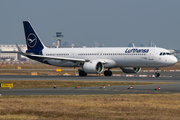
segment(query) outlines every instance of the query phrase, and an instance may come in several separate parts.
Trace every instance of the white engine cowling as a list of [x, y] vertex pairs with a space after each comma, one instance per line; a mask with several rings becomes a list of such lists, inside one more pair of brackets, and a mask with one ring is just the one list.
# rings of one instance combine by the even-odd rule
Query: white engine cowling
[[141, 70], [141, 68], [139, 67], [121, 67], [122, 71], [125, 73], [139, 73]]
[[96, 74], [97, 73], [101, 73], [103, 71], [104, 67], [104, 66], [101, 62], [97, 61], [92, 61], [90, 62], [85, 62], [83, 66], [83, 69], [85, 73]]

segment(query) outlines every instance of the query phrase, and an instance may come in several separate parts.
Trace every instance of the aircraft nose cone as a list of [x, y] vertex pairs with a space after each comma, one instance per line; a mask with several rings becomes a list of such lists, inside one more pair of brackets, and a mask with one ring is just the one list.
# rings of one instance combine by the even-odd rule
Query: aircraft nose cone
[[174, 55], [174, 57], [171, 61], [172, 64], [176, 64], [178, 61], [178, 60]]

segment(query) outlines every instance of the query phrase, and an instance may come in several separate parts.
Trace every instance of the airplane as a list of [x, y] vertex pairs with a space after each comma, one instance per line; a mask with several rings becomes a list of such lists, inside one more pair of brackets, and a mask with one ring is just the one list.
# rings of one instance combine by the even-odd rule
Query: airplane
[[[160, 74], [158, 71], [159, 66], [160, 67], [164, 67], [173, 65], [177, 63], [178, 59], [167, 50], [163, 48], [157, 47], [113, 47], [91, 48], [49, 48], [45, 46], [34, 29], [29, 21], [23, 21], [26, 42], [27, 46], [27, 50], [25, 51], [21, 51], [21, 50], [17, 44], [16, 45], [18, 49], [18, 53], [25, 56], [29, 58], [40, 62], [43, 63], [55, 66], [64, 67], [79, 67], [83, 68], [78, 70], [79, 74], [79, 76], [87, 76], [87, 74], [98, 74], [103, 72], [104, 70], [104, 76], [112, 76], [112, 72], [110, 69], [119, 67], [120, 68], [121, 68], [124, 73], [138, 73], [141, 71], [141, 67], [152, 67], [156, 68], [155, 76], [159, 78]], [[105, 71], [104, 68], [108, 68]]]

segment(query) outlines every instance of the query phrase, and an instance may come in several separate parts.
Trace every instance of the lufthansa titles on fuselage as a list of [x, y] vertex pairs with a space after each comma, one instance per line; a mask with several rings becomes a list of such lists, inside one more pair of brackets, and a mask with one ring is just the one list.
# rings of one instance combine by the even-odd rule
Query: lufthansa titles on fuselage
[[128, 49], [128, 47], [125, 51], [125, 53], [148, 53], [149, 51], [149, 49], [138, 49], [132, 48], [134, 49]]

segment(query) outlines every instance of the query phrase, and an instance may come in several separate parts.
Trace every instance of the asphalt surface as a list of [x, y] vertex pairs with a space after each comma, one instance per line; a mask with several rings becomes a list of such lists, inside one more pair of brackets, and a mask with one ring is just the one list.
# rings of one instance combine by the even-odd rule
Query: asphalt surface
[[[120, 74], [122, 75], [120, 76], [113, 76], [109, 77], [99, 76], [88, 76], [84, 77], [76, 76], [64, 76], [52, 75], [48, 76], [44, 75], [45, 76], [37, 75], [39, 76], [25, 75], [0, 75], [0, 80], [72, 80], [79, 81], [77, 80], [86, 81], [137, 81], [144, 82], [142, 81], [149, 82], [180, 82], [180, 72], [160, 72], [161, 76], [162, 77], [152, 77], [152, 76], [155, 73], [153, 72], [141, 72], [137, 74]], [[126, 77], [126, 75], [134, 75], [135, 77]], [[147, 75], [147, 77], [139, 77], [141, 75]], [[151, 75], [151, 76], [150, 78], [149, 75]], [[137, 78], [136, 75], [138, 76]]]
[[[80, 95], [101, 94], [163, 94], [180, 93], [180, 72], [162, 72], [161, 75], [163, 76], [158, 78], [154, 77], [126, 77], [120, 76], [122, 77], [116, 76], [112, 77], [96, 76], [78, 77], [80, 76], [35, 76], [15, 75], [0, 75], [0, 80], [72, 80], [93, 81], [130, 81], [151, 82], [173, 82], [172, 84], [142, 85], [135, 85], [134, 84], [133, 89], [127, 89], [131, 86], [107, 86], [106, 85], [104, 89], [99, 88], [103, 86], [95, 87], [82, 87], [78, 89], [74, 88], [75, 87], [67, 88], [56, 88], [51, 88], [31, 89], [0, 89], [0, 93], [2, 96], [11, 95]], [[140, 73], [137, 75], [151, 75], [154, 73], [148, 72], [146, 73]], [[159, 90], [154, 90], [158, 88], [158, 87], [162, 88]]]

